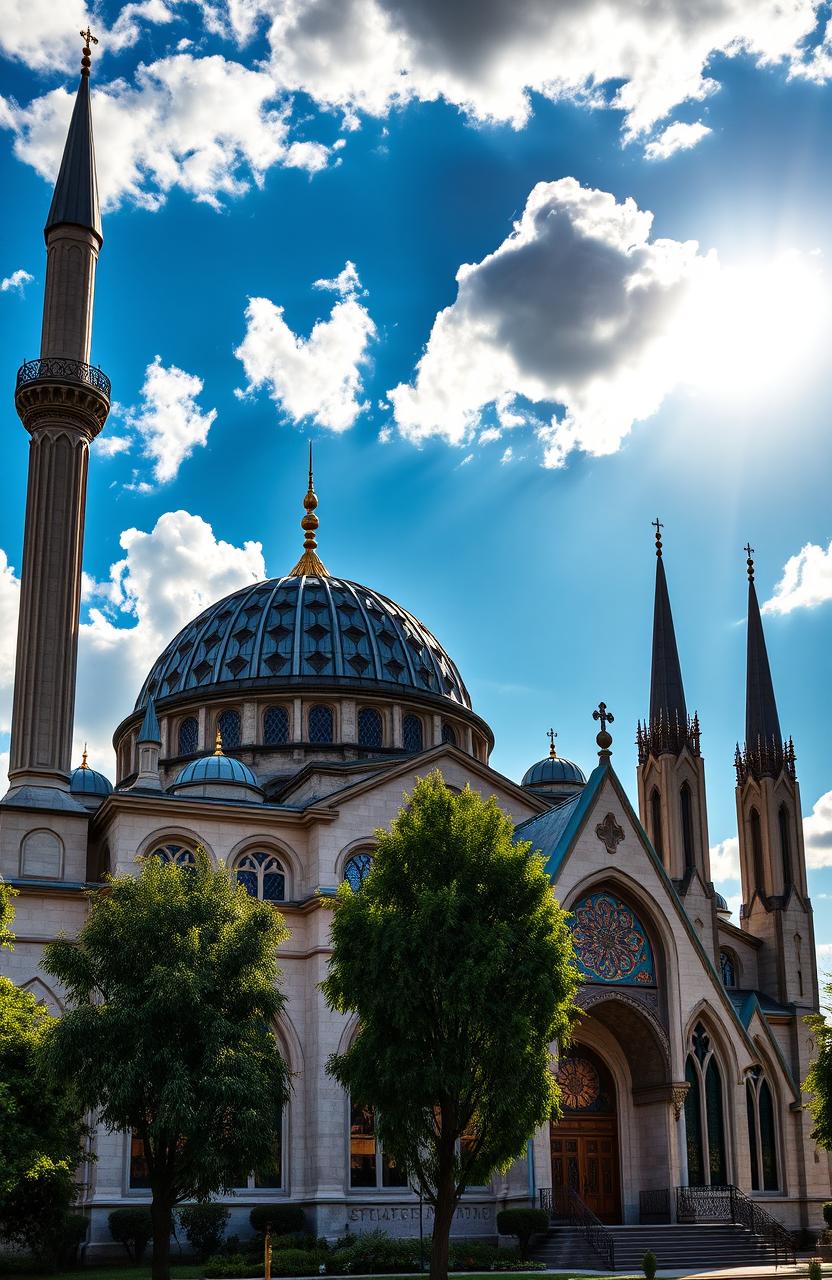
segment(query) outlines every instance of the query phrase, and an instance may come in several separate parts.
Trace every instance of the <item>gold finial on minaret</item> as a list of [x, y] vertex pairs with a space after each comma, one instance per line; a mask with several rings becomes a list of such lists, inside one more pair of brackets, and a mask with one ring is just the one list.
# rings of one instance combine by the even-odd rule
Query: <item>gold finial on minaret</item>
[[89, 768], [88, 761], [88, 756], [87, 745], [85, 741], [82, 757], [81, 768], [85, 769]]
[[289, 576], [309, 576], [326, 577], [331, 576], [316, 552], [317, 544], [315, 534], [320, 522], [315, 514], [318, 503], [314, 488], [313, 474], [312, 445], [310, 440], [309, 449], [309, 470], [308, 489], [303, 501], [306, 514], [301, 521], [301, 526], [304, 531], [304, 551], [300, 559], [291, 571]]
[[550, 728], [548, 735], [550, 743], [549, 759], [556, 759], [557, 757], [554, 740], [558, 736], [556, 731]]
[[221, 756], [225, 753], [223, 752], [222, 735], [219, 726], [216, 731], [215, 742], [214, 756]]
[[754, 581], [754, 562], [753, 558], [754, 552], [754, 548], [751, 547], [749, 541], [743, 549], [745, 551], [747, 558], [747, 572], [750, 583]]
[[79, 33], [84, 42], [82, 53], [81, 75], [88, 77], [90, 73], [91, 57], [91, 52], [90, 43], [98, 44], [98, 38], [94, 36], [88, 26], [86, 31], [82, 31]]

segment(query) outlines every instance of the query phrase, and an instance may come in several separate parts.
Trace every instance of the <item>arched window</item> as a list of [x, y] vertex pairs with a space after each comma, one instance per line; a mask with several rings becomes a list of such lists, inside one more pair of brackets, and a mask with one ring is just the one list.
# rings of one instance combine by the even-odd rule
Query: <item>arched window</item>
[[190, 848], [174, 843], [167, 843], [158, 846], [152, 850], [151, 856], [155, 856], [164, 864], [171, 864], [182, 867], [193, 867], [195, 863], [194, 853]]
[[651, 987], [657, 986], [653, 949], [643, 925], [631, 907], [610, 890], [592, 893], [579, 900], [573, 907], [570, 921], [578, 970], [586, 982]]
[[442, 727], [442, 741], [444, 744], [456, 746], [457, 744], [457, 737], [454, 728], [446, 722], [443, 722]]
[[778, 813], [784, 894], [788, 894], [793, 882], [792, 875], [792, 865], [790, 841], [790, 815], [786, 804], [781, 804]]
[[333, 714], [330, 707], [323, 705], [315, 705], [310, 709], [308, 718], [309, 732], [309, 742], [315, 744], [324, 744], [333, 742]]
[[702, 1024], [697, 1022], [690, 1038], [685, 1074], [689, 1087], [685, 1101], [689, 1186], [726, 1185], [728, 1181], [723, 1101], [722, 1079], [710, 1037]]
[[663, 859], [663, 843], [661, 813], [661, 799], [659, 789], [654, 787], [651, 793], [650, 799], [651, 831], [653, 845], [659, 857]]
[[178, 752], [179, 756], [194, 754], [198, 749], [198, 723], [195, 717], [188, 717], [180, 722], [178, 733]]
[[724, 985], [727, 989], [734, 988], [737, 984], [737, 974], [735, 957], [731, 951], [725, 950], [721, 950], [719, 955], [721, 976]]
[[264, 744], [269, 745], [283, 745], [289, 742], [289, 719], [287, 709], [281, 706], [270, 706], [266, 710], [264, 717]]
[[693, 822], [692, 813], [692, 798], [690, 788], [687, 782], [684, 782], [680, 790], [680, 805], [685, 871], [693, 870], [695, 863]]
[[376, 1132], [374, 1109], [353, 1103], [350, 1108], [350, 1186], [354, 1188], [405, 1187], [408, 1180], [392, 1160], [386, 1158]]
[[242, 884], [251, 896], [267, 902], [285, 901], [286, 878], [283, 866], [273, 853], [258, 851], [243, 853], [235, 862], [234, 870], [238, 883]]
[[771, 1089], [758, 1066], [750, 1072], [746, 1080], [746, 1095], [750, 1153], [752, 1191], [779, 1191], [779, 1181], [774, 1104]]
[[344, 878], [351, 886], [354, 892], [358, 892], [362, 887], [372, 867], [372, 854], [366, 851], [362, 851], [352, 855], [347, 862], [344, 869]]
[[358, 720], [358, 737], [359, 745], [374, 748], [380, 748], [383, 743], [383, 731], [382, 718], [379, 712], [373, 708], [363, 708], [359, 711]]
[[760, 817], [757, 808], [752, 808], [749, 819], [752, 853], [753, 869], [755, 888], [760, 894], [764, 893], [763, 853]]
[[218, 716], [217, 726], [221, 736], [223, 751], [227, 753], [231, 750], [239, 748], [241, 741], [241, 721], [239, 712], [235, 710], [226, 710]]
[[405, 751], [414, 753], [423, 751], [423, 728], [421, 719], [415, 715], [409, 714], [403, 718], [403, 744]]

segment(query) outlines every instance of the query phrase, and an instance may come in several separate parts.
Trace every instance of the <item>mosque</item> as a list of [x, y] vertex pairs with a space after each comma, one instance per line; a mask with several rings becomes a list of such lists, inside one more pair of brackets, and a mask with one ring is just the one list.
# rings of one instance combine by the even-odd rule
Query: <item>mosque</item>
[[[565, 1112], [530, 1140], [528, 1158], [462, 1199], [453, 1228], [459, 1236], [493, 1238], [498, 1208], [571, 1197], [604, 1224], [669, 1223], [686, 1206], [714, 1204], [726, 1188], [790, 1230], [821, 1226], [821, 1205], [830, 1195], [829, 1160], [815, 1146], [801, 1088], [814, 1046], [802, 1018], [819, 1007], [815, 947], [793, 744], [781, 731], [749, 553], [746, 725], [734, 764], [743, 901], [737, 926], [712, 883], [699, 719], [688, 714], [658, 527], [651, 684], [646, 719], [638, 726], [637, 811], [614, 770], [608, 708], [598, 706], [598, 761], [589, 776], [551, 747], [518, 784], [490, 767], [493, 732], [473, 707], [461, 673], [431, 631], [405, 608], [372, 588], [330, 574], [319, 555], [311, 458], [301, 559], [286, 575], [244, 588], [213, 604], [171, 639], [140, 686], [134, 708], [115, 729], [116, 782], [71, 757], [88, 455], [109, 414], [110, 382], [90, 360], [95, 275], [102, 242], [91, 115], [89, 43], [45, 231], [47, 260], [41, 355], [18, 370], [15, 403], [31, 441], [8, 791], [0, 806], [0, 873], [18, 889], [15, 951], [1, 953], [2, 970], [60, 1014], [63, 996], [39, 966], [43, 945], [63, 930], [71, 935], [84, 922], [88, 892], [107, 874], [133, 875], [143, 855], [187, 866], [199, 844], [258, 898], [278, 905], [292, 932], [280, 955], [288, 1000], [276, 1032], [295, 1084], [284, 1115], [277, 1172], [265, 1182], [250, 1174], [231, 1199], [233, 1231], [244, 1231], [251, 1205], [278, 1199], [303, 1206], [318, 1236], [372, 1228], [418, 1235], [419, 1201], [381, 1149], [372, 1112], [355, 1107], [324, 1070], [327, 1057], [347, 1044], [355, 1026], [326, 1008], [319, 985], [327, 970], [329, 916], [325, 902], [345, 878], [358, 890], [372, 865], [375, 829], [389, 824], [416, 778], [438, 767], [449, 785], [495, 796], [524, 839], [543, 852], [556, 896], [571, 913], [584, 1013], [571, 1048], [557, 1061]], [[106, 1217], [114, 1207], [148, 1201], [147, 1176], [140, 1140], [98, 1128], [92, 1139], [96, 1159], [83, 1169], [83, 1206], [91, 1218], [88, 1259], [112, 1249]]]

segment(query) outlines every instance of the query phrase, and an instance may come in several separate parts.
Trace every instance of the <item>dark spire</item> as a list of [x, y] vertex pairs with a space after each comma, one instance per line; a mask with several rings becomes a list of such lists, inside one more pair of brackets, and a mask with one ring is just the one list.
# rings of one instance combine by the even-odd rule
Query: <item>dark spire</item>
[[58, 225], [69, 224], [80, 226], [94, 233], [101, 244], [103, 240], [98, 194], [89, 84], [90, 42], [98, 43], [89, 30], [81, 33], [84, 43], [80, 81], [61, 163], [45, 228], [45, 234]]
[[679, 725], [682, 729], [687, 726], [687, 712], [680, 665], [662, 553], [661, 524], [658, 518], [654, 523], [656, 530], [656, 577], [654, 611], [650, 700], [649, 716], [651, 725], [662, 721], [669, 726]]
[[748, 600], [746, 715], [746, 755], [752, 759], [758, 772], [778, 772], [783, 763], [783, 743], [759, 606], [754, 581], [753, 549], [748, 545], [746, 549], [749, 585]]

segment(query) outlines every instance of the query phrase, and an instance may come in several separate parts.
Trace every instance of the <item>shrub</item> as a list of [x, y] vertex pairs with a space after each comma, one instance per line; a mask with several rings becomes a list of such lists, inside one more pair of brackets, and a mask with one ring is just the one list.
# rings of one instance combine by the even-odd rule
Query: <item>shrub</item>
[[206, 1203], [200, 1203], [179, 1209], [179, 1221], [198, 1260], [203, 1261], [217, 1252], [221, 1247], [230, 1216], [230, 1211], [222, 1205]]
[[651, 1250], [647, 1250], [644, 1254], [642, 1260], [642, 1269], [646, 1280], [655, 1280], [657, 1265], [657, 1259], [655, 1253]]
[[280, 1204], [263, 1204], [252, 1209], [249, 1216], [250, 1224], [255, 1231], [264, 1234], [269, 1226], [274, 1235], [279, 1236], [303, 1231], [305, 1227], [305, 1211], [299, 1206]]
[[521, 1257], [526, 1255], [532, 1235], [548, 1232], [550, 1220], [548, 1212], [542, 1209], [528, 1208], [514, 1208], [500, 1211], [497, 1215], [497, 1229], [500, 1234], [517, 1236]]
[[207, 1261], [204, 1268], [206, 1278], [238, 1278], [242, 1280], [247, 1277], [263, 1277], [263, 1260], [254, 1261], [241, 1253], [210, 1257]]
[[78, 1212], [69, 1212], [57, 1226], [56, 1234], [57, 1238], [58, 1262], [61, 1267], [71, 1267], [77, 1265], [79, 1245], [86, 1240], [89, 1224], [87, 1217], [83, 1214]]
[[822, 1269], [821, 1260], [814, 1258], [809, 1260], [808, 1269], [808, 1280], [822, 1280]]
[[273, 1252], [289, 1249], [306, 1249], [324, 1247], [329, 1247], [312, 1240], [302, 1232], [292, 1232], [282, 1235], [271, 1234], [271, 1243]]
[[111, 1236], [116, 1241], [124, 1245], [129, 1258], [137, 1264], [141, 1264], [147, 1243], [152, 1238], [152, 1225], [149, 1207], [136, 1206], [116, 1209], [109, 1214], [108, 1223]]

